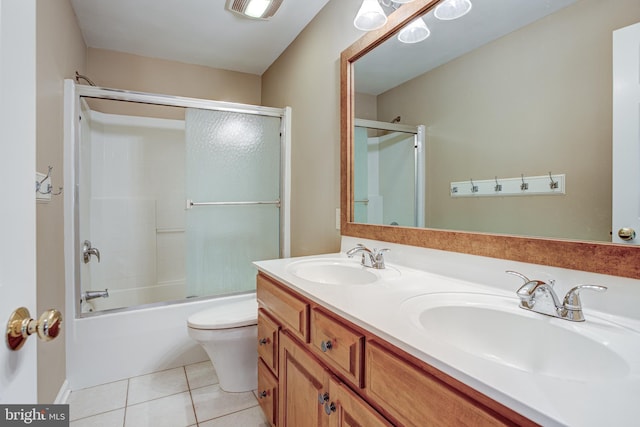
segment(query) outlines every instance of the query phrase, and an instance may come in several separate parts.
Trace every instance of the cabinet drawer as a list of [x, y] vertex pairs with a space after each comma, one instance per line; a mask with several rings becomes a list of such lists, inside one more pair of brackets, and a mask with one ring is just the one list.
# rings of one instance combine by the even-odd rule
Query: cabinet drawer
[[301, 299], [286, 291], [269, 279], [261, 274], [257, 275], [257, 298], [259, 303], [269, 310], [269, 311], [282, 326], [304, 342], [308, 342], [309, 334], [309, 305]]
[[486, 411], [485, 408], [426, 373], [385, 350], [374, 343], [367, 342], [365, 352], [365, 377], [367, 394], [403, 425], [412, 426], [502, 426], [506, 424]]
[[270, 370], [262, 360], [258, 360], [258, 400], [264, 414], [271, 426], [274, 427], [277, 425], [278, 404], [278, 382]]
[[364, 346], [364, 336], [354, 331], [333, 318], [328, 316], [319, 309], [314, 308], [311, 313], [311, 325], [310, 330], [311, 340], [311, 344], [315, 349], [319, 350], [319, 355], [330, 368], [336, 370], [358, 387], [362, 387], [363, 352]]
[[278, 333], [280, 326], [267, 315], [263, 309], [258, 309], [258, 355], [277, 378], [278, 361], [277, 359], [278, 353]]

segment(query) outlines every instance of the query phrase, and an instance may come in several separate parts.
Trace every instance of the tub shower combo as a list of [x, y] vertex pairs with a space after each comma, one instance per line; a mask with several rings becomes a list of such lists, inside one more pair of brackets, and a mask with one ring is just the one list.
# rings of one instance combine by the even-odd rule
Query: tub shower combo
[[[69, 80], [65, 82], [65, 185], [75, 190], [65, 195], [65, 246], [68, 320], [67, 331], [68, 377], [73, 389], [202, 359], [202, 353], [186, 335], [186, 320], [190, 315], [215, 305], [255, 298], [255, 261], [289, 256], [289, 170], [290, 108], [282, 109], [86, 86]], [[101, 360], [114, 367], [114, 360], [128, 361], [112, 373], [94, 372]], [[130, 354], [138, 347], [142, 355]]]

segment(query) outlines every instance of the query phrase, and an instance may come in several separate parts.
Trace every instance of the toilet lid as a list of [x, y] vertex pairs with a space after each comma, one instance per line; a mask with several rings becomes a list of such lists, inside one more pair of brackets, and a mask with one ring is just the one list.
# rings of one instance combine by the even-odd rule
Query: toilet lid
[[257, 324], [257, 315], [258, 305], [256, 299], [243, 299], [243, 300], [226, 303], [195, 313], [188, 318], [188, 326], [197, 329], [222, 329], [242, 327]]

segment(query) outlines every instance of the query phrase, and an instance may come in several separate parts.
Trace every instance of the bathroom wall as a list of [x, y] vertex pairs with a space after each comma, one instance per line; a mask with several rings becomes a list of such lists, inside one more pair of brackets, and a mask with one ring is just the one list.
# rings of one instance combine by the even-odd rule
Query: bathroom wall
[[339, 250], [340, 234], [336, 227], [336, 210], [339, 206], [340, 154], [340, 80], [339, 65], [340, 53], [364, 34], [353, 27], [353, 20], [361, 4], [361, 0], [331, 0], [315, 18], [262, 76], [262, 104], [277, 107], [292, 106], [292, 256], [334, 252]]
[[[38, 0], [36, 4], [36, 23], [37, 27], [36, 42], [36, 94], [37, 98], [36, 169], [45, 173], [49, 165], [53, 167], [53, 184], [55, 189], [62, 184], [64, 163], [63, 158], [63, 78], [73, 78], [75, 70], [84, 73], [86, 61], [86, 48], [72, 9], [68, 0]], [[65, 287], [63, 237], [63, 196], [53, 197], [50, 203], [36, 205], [37, 269], [37, 313], [31, 313], [35, 317], [48, 308], [60, 309], [66, 318], [73, 315], [65, 312]], [[46, 343], [38, 340], [38, 401], [42, 403], [52, 403], [66, 379], [65, 360], [65, 329], [57, 340]]]
[[[611, 225], [611, 166], [612, 104], [611, 31], [640, 21], [640, 10], [637, 0], [582, 0], [573, 5], [414, 79], [378, 97], [378, 112], [381, 118], [401, 115], [404, 123], [419, 123], [427, 125], [428, 167], [427, 227], [496, 232], [540, 236], [609, 241]], [[449, 194], [449, 182], [457, 181], [526, 175], [546, 175], [549, 171], [566, 174], [567, 195], [563, 196], [464, 198], [452, 199]], [[555, 218], [572, 218], [568, 221], [552, 220], [541, 212], [549, 212]]]
[[95, 84], [99, 86], [155, 93], [209, 99], [219, 101], [235, 102], [256, 105], [261, 105], [261, 76], [246, 73], [224, 70], [172, 61], [95, 48], [88, 48], [87, 53], [87, 75]]

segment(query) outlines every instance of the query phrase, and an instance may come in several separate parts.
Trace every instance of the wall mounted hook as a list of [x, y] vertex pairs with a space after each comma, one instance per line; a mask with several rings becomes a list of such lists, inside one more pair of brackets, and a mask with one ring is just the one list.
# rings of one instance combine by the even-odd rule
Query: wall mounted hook
[[478, 186], [474, 184], [473, 180], [474, 179], [470, 178], [471, 186], [471, 192], [473, 193], [477, 193], [478, 191]]
[[550, 184], [549, 182], [550, 189], [558, 189], [558, 182], [553, 179], [551, 172], [549, 172]]

